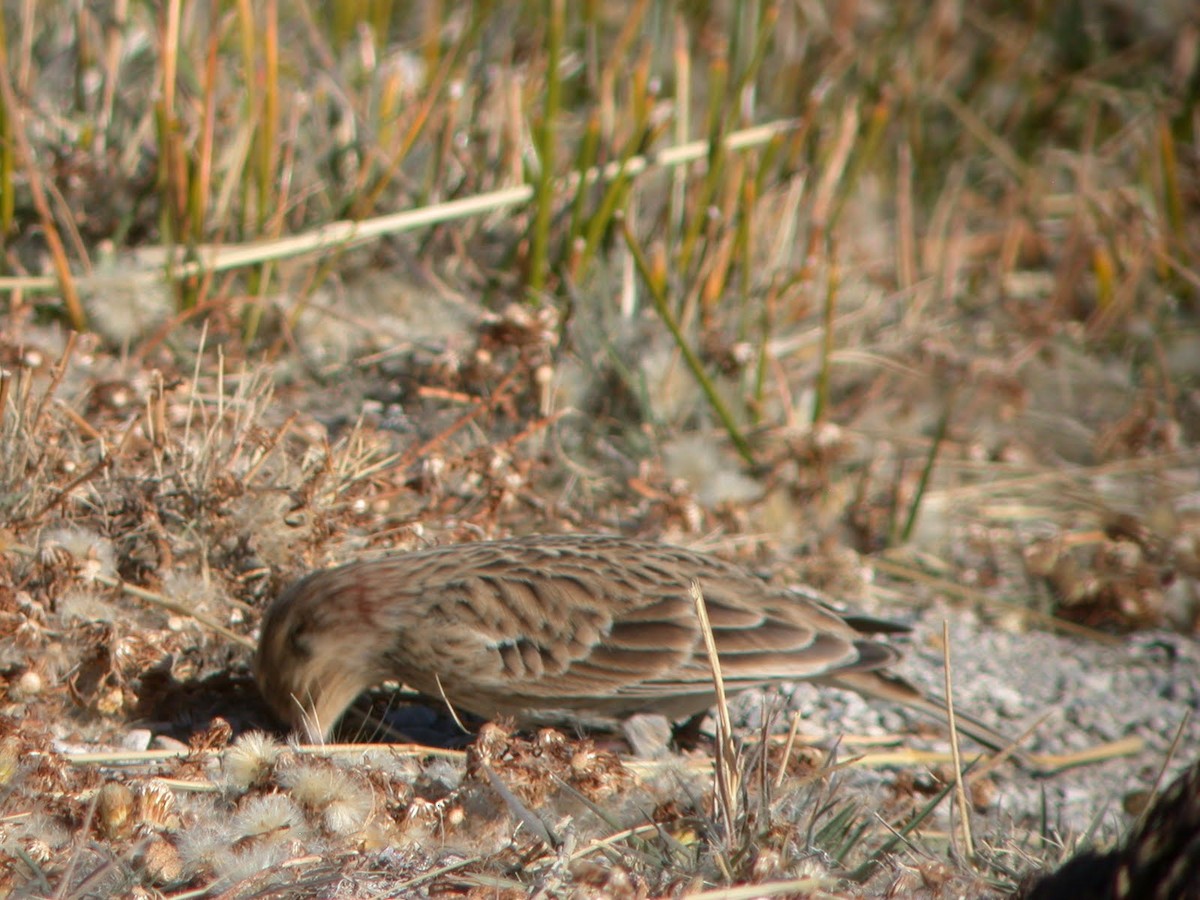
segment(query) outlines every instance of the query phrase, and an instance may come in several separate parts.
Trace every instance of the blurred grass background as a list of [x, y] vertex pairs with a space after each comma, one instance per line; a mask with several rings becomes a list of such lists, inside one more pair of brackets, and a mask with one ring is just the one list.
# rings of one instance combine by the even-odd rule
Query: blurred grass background
[[[944, 513], [969, 503], [975, 524], [1065, 523], [1089, 532], [1127, 514], [1147, 519], [1141, 544], [1175, 543], [1195, 510], [1172, 508], [1181, 488], [1146, 476], [1147, 457], [1191, 450], [1197, 429], [1196, 98], [1199, 87], [1195, 19], [1186, 4], [1089, 4], [647, 3], [566, 3], [129, 4], [103, 10], [52, 3], [6, 7], [7, 73], [2, 169], [5, 281], [10, 313], [91, 330], [142, 358], [156, 351], [186, 371], [200, 322], [229, 357], [299, 361], [331, 374], [423, 342], [454, 354], [452, 386], [489, 387], [521, 359], [538, 379], [537, 411], [574, 410], [565, 448], [587, 465], [599, 435], [613, 439], [626, 465], [663, 457], [709, 510], [755, 495], [769, 512], [735, 528], [811, 539], [786, 508], [809, 507], [815, 527], [868, 552], [907, 543], [924, 524], [945, 539]], [[454, 337], [498, 315], [491, 342], [527, 344], [507, 360], [465, 361]], [[1109, 620], [1095, 589], [1065, 583], [1058, 594], [1089, 594], [1081, 618]], [[1131, 475], [1100, 492], [1087, 467]], [[704, 452], [665, 452], [691, 435]], [[427, 214], [418, 224], [387, 218], [404, 210]], [[1176, 597], [1176, 620], [1195, 603]], [[1058, 485], [1049, 509], [1041, 484]]]

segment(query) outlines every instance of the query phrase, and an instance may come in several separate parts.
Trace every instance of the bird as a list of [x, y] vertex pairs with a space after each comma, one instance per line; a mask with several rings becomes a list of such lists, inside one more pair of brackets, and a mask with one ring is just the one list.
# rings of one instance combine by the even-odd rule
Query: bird
[[[663, 543], [596, 534], [540, 535], [449, 545], [361, 560], [308, 574], [275, 598], [263, 617], [253, 669], [260, 692], [275, 716], [311, 743], [326, 740], [338, 719], [363, 691], [392, 680], [487, 720], [512, 719], [519, 723], [612, 722], [640, 713], [659, 713], [677, 721], [702, 716], [716, 701], [715, 681], [691, 585], [699, 585], [727, 694], [789, 681], [817, 681], [900, 703], [944, 720], [945, 709], [887, 670], [900, 657], [897, 649], [869, 635], [903, 631], [904, 627], [866, 617], [845, 615], [811, 593], [775, 587], [754, 573], [716, 557]], [[1010, 747], [1005, 738], [973, 719], [956, 716], [960, 729], [993, 750]]]
[[1072, 896], [1094, 898], [1098, 900], [1200, 900], [1200, 760], [1185, 769], [1156, 800], [1119, 846], [1106, 852], [1087, 850], [1072, 858], [1055, 872], [1038, 876], [1018, 893], [1022, 900], [1051, 900]]

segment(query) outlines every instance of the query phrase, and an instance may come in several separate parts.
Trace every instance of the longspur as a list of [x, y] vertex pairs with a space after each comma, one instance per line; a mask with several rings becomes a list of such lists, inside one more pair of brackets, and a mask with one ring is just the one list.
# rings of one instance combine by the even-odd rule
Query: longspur
[[[511, 717], [528, 722], [617, 719], [639, 712], [658, 712], [678, 721], [702, 712], [715, 702], [715, 687], [690, 586], [697, 581], [704, 597], [728, 693], [784, 681], [816, 680], [895, 701], [944, 717], [942, 708], [884, 670], [899, 657], [896, 650], [869, 635], [881, 622], [842, 616], [815, 598], [772, 586], [754, 574], [716, 558], [669, 545], [598, 535], [532, 536], [447, 546], [352, 563], [308, 575], [281, 594], [264, 615], [255, 666], [259, 688], [276, 715], [314, 741], [322, 740], [360, 692], [390, 679], [485, 718]], [[990, 747], [1005, 743], [1002, 737], [965, 718], [962, 729]]]

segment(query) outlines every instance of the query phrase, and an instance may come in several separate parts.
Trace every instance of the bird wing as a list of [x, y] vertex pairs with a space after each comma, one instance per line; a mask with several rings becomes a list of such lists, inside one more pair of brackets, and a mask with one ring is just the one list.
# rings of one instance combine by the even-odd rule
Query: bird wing
[[583, 708], [645, 703], [674, 696], [711, 695], [712, 677], [689, 584], [700, 583], [726, 683], [732, 692], [771, 681], [812, 678], [835, 672], [879, 667], [894, 660], [895, 654], [882, 645], [860, 640], [856, 631], [819, 605], [772, 590], [756, 578], [730, 565], [680, 549], [603, 537], [551, 539], [480, 543], [467, 553], [460, 547], [452, 559], [436, 550], [408, 556], [407, 590], [420, 598], [423, 621], [396, 630], [404, 643], [390, 655], [400, 670], [392, 673], [420, 690], [482, 714], [543, 706]]

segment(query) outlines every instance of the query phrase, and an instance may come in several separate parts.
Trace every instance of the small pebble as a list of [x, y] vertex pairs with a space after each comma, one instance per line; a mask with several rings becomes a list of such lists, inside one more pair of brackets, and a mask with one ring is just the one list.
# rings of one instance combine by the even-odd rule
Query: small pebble
[[122, 749], [137, 752], [145, 751], [149, 748], [153, 735], [149, 729], [136, 728], [127, 732], [121, 737], [120, 745]]

